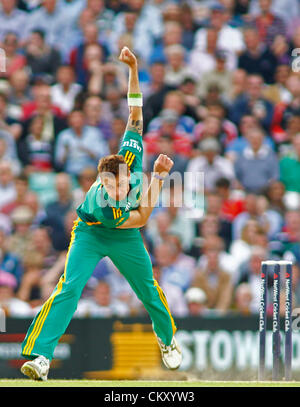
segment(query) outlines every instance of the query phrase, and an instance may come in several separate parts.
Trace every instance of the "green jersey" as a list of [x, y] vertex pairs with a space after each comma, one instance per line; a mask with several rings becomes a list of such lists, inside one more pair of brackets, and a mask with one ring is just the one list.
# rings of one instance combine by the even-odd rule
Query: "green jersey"
[[97, 225], [100, 227], [115, 228], [123, 224], [129, 218], [130, 210], [137, 208], [142, 195], [142, 189], [143, 179], [142, 166], [143, 150], [142, 137], [136, 132], [130, 131], [126, 131], [122, 140], [118, 155], [123, 155], [130, 171], [130, 190], [126, 198], [120, 201], [116, 201], [110, 198], [103, 185], [98, 179], [91, 187], [87, 193], [84, 201], [77, 209], [77, 213], [80, 219], [90, 225]]

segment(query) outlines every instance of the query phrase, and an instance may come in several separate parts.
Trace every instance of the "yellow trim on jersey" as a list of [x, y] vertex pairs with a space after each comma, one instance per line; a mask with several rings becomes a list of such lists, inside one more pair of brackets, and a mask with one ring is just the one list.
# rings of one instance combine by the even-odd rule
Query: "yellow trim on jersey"
[[114, 220], [120, 218], [122, 216], [122, 212], [121, 209], [119, 209], [112, 207], [113, 212]]
[[130, 152], [131, 151], [127, 150], [125, 155], [124, 158], [127, 163], [127, 159], [128, 155]]
[[80, 218], [78, 218], [78, 220], [90, 226], [93, 225], [94, 225], [102, 224], [103, 223], [99, 221], [95, 222], [86, 222], [84, 221]]
[[43, 306], [33, 328], [33, 329], [27, 340], [27, 342], [24, 348], [23, 354], [30, 355], [33, 349], [36, 340], [40, 333], [42, 328], [51, 308], [53, 302], [56, 296], [61, 292], [63, 284], [66, 278], [66, 269], [68, 262], [69, 254], [73, 243], [75, 238], [75, 230], [78, 224], [80, 219], [78, 218], [74, 223], [71, 234], [71, 238], [66, 258], [63, 276], [59, 280], [56, 291], [52, 293], [52, 294]]
[[123, 217], [117, 222], [116, 226], [120, 224], [125, 218]]
[[128, 150], [126, 153], [124, 159], [125, 157], [125, 161], [128, 165], [130, 159], [133, 154], [133, 153]]
[[135, 157], [135, 154], [133, 154], [132, 158], [131, 158], [129, 163], [128, 164], [129, 169], [130, 168], [132, 164]]

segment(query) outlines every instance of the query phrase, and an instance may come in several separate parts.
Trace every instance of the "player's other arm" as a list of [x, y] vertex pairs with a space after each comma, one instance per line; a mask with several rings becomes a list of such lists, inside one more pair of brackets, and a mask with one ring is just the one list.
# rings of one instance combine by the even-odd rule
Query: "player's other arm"
[[[127, 47], [123, 47], [119, 57], [119, 60], [129, 66], [128, 94], [130, 100], [130, 95], [134, 96], [138, 99], [137, 95], [141, 94], [139, 83], [138, 74], [138, 65], [137, 60], [135, 56]], [[131, 131], [136, 132], [142, 136], [143, 128], [143, 121], [142, 106], [129, 106], [129, 116], [127, 124], [126, 131]]]
[[150, 184], [148, 189], [142, 198], [139, 205], [138, 209], [130, 211], [130, 216], [119, 228], [125, 229], [132, 228], [136, 228], [145, 226], [154, 208], [159, 197], [160, 192], [163, 185], [163, 180], [168, 174], [174, 164], [172, 160], [167, 156], [161, 153], [154, 163], [153, 174]]

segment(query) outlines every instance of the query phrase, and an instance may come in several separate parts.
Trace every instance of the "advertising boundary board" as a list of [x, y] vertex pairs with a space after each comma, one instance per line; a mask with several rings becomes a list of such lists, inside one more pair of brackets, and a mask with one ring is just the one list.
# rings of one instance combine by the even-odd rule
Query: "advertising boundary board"
[[[51, 367], [51, 378], [71, 379], [82, 378], [105, 378], [133, 379], [144, 373], [142, 366], [149, 367], [154, 376], [165, 372], [158, 355], [158, 349], [152, 330], [151, 322], [146, 316], [137, 318], [73, 318], [65, 334], [61, 339], [56, 349]], [[177, 373], [179, 378], [186, 373], [190, 374], [196, 379], [235, 380], [255, 380], [257, 376], [258, 360], [258, 316], [247, 317], [230, 315], [221, 317], [202, 317], [176, 318], [177, 331], [176, 335], [183, 351], [183, 360], [182, 367]], [[21, 343], [32, 320], [26, 319], [6, 318], [6, 332], [0, 332], [0, 378], [20, 378], [24, 376], [18, 371], [24, 360], [20, 355]], [[300, 335], [298, 331], [293, 331], [293, 379], [300, 379]], [[271, 371], [272, 364], [271, 345], [272, 337], [270, 320], [268, 320], [266, 355], [266, 363], [267, 373]], [[129, 369], [132, 360], [135, 360], [134, 371]], [[282, 343], [282, 362], [284, 359], [284, 343]]]

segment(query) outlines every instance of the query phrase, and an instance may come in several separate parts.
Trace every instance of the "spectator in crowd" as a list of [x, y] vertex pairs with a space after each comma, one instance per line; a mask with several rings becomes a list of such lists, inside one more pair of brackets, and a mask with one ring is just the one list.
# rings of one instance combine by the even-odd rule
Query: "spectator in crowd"
[[273, 238], [282, 228], [283, 220], [282, 216], [275, 210], [269, 208], [269, 204], [267, 198], [263, 195], [258, 196], [252, 193], [248, 193], [250, 194], [246, 194], [245, 201], [245, 210], [235, 217], [232, 223], [232, 227], [233, 237], [234, 240], [240, 238], [242, 229], [246, 223], [250, 219], [257, 219], [260, 224], [263, 228], [267, 234], [269, 239]]
[[259, 309], [260, 295], [260, 280], [261, 262], [266, 260], [268, 254], [264, 247], [255, 246], [252, 250], [250, 258], [247, 262], [240, 266], [239, 271], [235, 277], [236, 279], [236, 287], [243, 283], [249, 284], [251, 291], [251, 295], [252, 299], [249, 308], [252, 313], [258, 313]]
[[103, 0], [88, 0], [86, 5], [87, 9], [91, 11], [99, 30], [99, 34], [103, 37], [108, 38], [112, 30], [112, 26], [114, 18], [114, 14], [112, 10], [106, 8], [105, 1]]
[[[227, 117], [227, 109], [226, 104], [221, 101], [216, 101], [218, 102], [213, 102], [207, 103], [205, 107], [206, 111], [203, 116], [204, 116], [203, 120], [208, 117], [214, 117], [220, 120], [222, 137], [222, 144], [226, 147], [232, 142], [238, 138], [238, 127], [231, 121]], [[196, 139], [198, 130], [201, 130], [201, 121], [194, 129], [194, 132]]]
[[[206, 238], [213, 236], [218, 236], [223, 238], [225, 245], [225, 239], [223, 236], [223, 232], [224, 230], [222, 221], [217, 215], [208, 213], [206, 212], [205, 216], [201, 220], [201, 221], [196, 223], [195, 227], [196, 227], [195, 235], [196, 235], [192, 242], [191, 248], [189, 254], [193, 257], [197, 259], [203, 254], [203, 245]], [[228, 244], [226, 241], [226, 246], [229, 246], [230, 238]]]
[[93, 127], [85, 125], [85, 120], [84, 113], [80, 110], [73, 110], [68, 117], [70, 127], [60, 133], [57, 140], [55, 155], [55, 161], [57, 166], [72, 175], [78, 176], [84, 167], [91, 165], [97, 166], [99, 158], [108, 154], [108, 145], [101, 137], [100, 130]]
[[231, 188], [231, 182], [226, 178], [222, 177], [217, 180], [215, 185], [216, 189], [216, 193], [220, 198], [221, 202], [220, 213], [217, 213], [220, 217], [229, 220], [231, 223], [235, 217], [245, 210], [245, 204], [243, 196], [234, 193]]
[[260, 41], [270, 46], [272, 43], [276, 35], [280, 34], [285, 35], [286, 33], [286, 29], [285, 22], [277, 15], [273, 14], [271, 10], [272, 0], [259, 0], [259, 4], [260, 12], [254, 19], [255, 25], [260, 37]]
[[155, 117], [157, 116], [162, 109], [165, 96], [168, 91], [172, 89], [165, 82], [165, 73], [166, 75], [165, 64], [159, 61], [154, 63], [150, 67], [150, 82], [147, 90], [145, 95], [144, 112], [144, 122], [146, 131], [147, 131], [149, 122]]
[[[218, 32], [218, 39], [217, 44], [218, 48], [231, 53], [235, 54], [239, 53], [243, 50], [244, 46], [243, 37], [240, 31], [236, 28], [231, 27], [226, 21], [226, 10], [224, 6], [220, 3], [214, 3], [210, 8], [210, 18], [209, 25], [215, 28]], [[195, 48], [203, 51], [206, 47], [207, 35], [207, 28], [200, 28], [195, 35]]]
[[119, 21], [122, 27], [114, 26], [118, 29], [113, 30], [111, 34], [109, 39], [110, 43], [109, 47], [112, 54], [117, 54], [118, 51], [116, 47], [118, 43], [119, 39], [122, 34], [126, 34], [131, 36], [132, 42], [132, 48], [135, 53], [144, 60], [146, 60], [150, 57], [150, 53], [152, 48], [153, 39], [152, 26], [147, 28], [146, 26], [142, 26], [139, 17], [139, 12], [132, 9], [120, 14], [114, 21], [114, 24], [123, 17], [123, 21]]
[[247, 139], [249, 144], [238, 157], [235, 162], [235, 172], [237, 180], [241, 183], [244, 189], [248, 192], [261, 193], [263, 189], [267, 187], [268, 183], [279, 178], [279, 169], [278, 160], [275, 153], [270, 148], [270, 147], [263, 143], [264, 137], [264, 133], [261, 129], [257, 128], [247, 132]]
[[[127, 123], [122, 117], [116, 116], [113, 120], [111, 124], [112, 130], [112, 135], [109, 141], [109, 145], [110, 153], [112, 154], [116, 154], [118, 153], [120, 144], [125, 132], [126, 127], [126, 123]], [[145, 151], [144, 154], [146, 156]]]
[[275, 82], [273, 84], [269, 84], [264, 91], [265, 98], [275, 105], [281, 102], [285, 102], [289, 103], [292, 99], [292, 95], [287, 88], [287, 81], [290, 75], [291, 71], [291, 67], [287, 64], [280, 64], [276, 66], [274, 77]]
[[31, 244], [32, 252], [40, 254], [42, 263], [39, 267], [42, 269], [38, 272], [40, 280], [39, 289], [37, 293], [40, 298], [35, 298], [40, 300], [40, 306], [43, 302], [44, 294], [49, 293], [48, 298], [55, 287], [60, 276], [63, 273], [67, 250], [59, 252], [53, 248], [51, 236], [51, 229], [39, 225], [32, 231], [31, 238]]
[[162, 109], [159, 116], [154, 118], [149, 124], [148, 128], [148, 132], [154, 131], [160, 128], [163, 117], [163, 110], [172, 111], [176, 113], [178, 117], [177, 124], [177, 131], [185, 132], [191, 139], [195, 123], [195, 113], [192, 109], [190, 110], [184, 103], [181, 92], [175, 90], [171, 90], [165, 94]]
[[233, 307], [234, 311], [235, 311], [244, 316], [248, 316], [257, 313], [255, 312], [256, 311], [251, 309], [251, 304], [253, 299], [253, 295], [252, 290], [250, 284], [246, 283], [240, 283], [236, 288], [234, 294], [234, 302]]
[[275, 128], [273, 129], [273, 133], [272, 135], [275, 140], [279, 158], [286, 156], [291, 155], [294, 149], [293, 144], [293, 140], [296, 135], [300, 132], [300, 115], [292, 114], [286, 118], [286, 123], [285, 130], [281, 129], [277, 132]]
[[29, 181], [27, 176], [24, 172], [15, 177], [15, 189], [16, 195], [14, 200], [10, 202], [6, 205], [2, 207], [1, 212], [7, 215], [11, 216], [13, 210], [20, 206], [22, 206], [26, 205], [26, 199], [28, 195], [32, 193], [29, 188]]
[[300, 217], [300, 213], [298, 208], [296, 209], [288, 209], [285, 213], [284, 218], [284, 222], [281, 229], [275, 236], [272, 243], [274, 244], [274, 255], [284, 256], [288, 252], [298, 264], [300, 260], [300, 237], [299, 233]]
[[[300, 133], [294, 136], [292, 143], [293, 147], [293, 152], [289, 155], [282, 157], [279, 163], [280, 169], [280, 179], [284, 185], [287, 192], [296, 192], [298, 195], [300, 192], [299, 180], [300, 170], [299, 160], [300, 154]], [[294, 195], [289, 195], [292, 196]]]
[[85, 195], [88, 191], [97, 178], [97, 172], [96, 168], [92, 167], [85, 167], [78, 176], [78, 187], [73, 190], [73, 206], [75, 210], [84, 200], [85, 198]]
[[[85, 24], [82, 29], [83, 33], [83, 39], [78, 45], [74, 47], [70, 53], [68, 62], [73, 68], [76, 74], [76, 82], [83, 86], [87, 86], [87, 77], [86, 64], [87, 60], [93, 56], [93, 61], [103, 62], [105, 55], [105, 51], [104, 46], [99, 43], [98, 39], [99, 35], [99, 31], [97, 26], [95, 22], [93, 23]], [[93, 64], [96, 68], [100, 65], [95, 63]], [[91, 51], [86, 51], [89, 49]]]
[[164, 80], [167, 85], [171, 87], [178, 87], [186, 76], [192, 75], [192, 72], [188, 66], [185, 61], [185, 50], [183, 46], [179, 44], [175, 45], [168, 46], [165, 50], [166, 58], [166, 69], [165, 76]]
[[82, 298], [90, 298], [93, 296], [93, 292], [99, 281], [104, 281], [109, 284], [111, 292], [111, 297], [125, 303], [130, 311], [130, 315], [143, 315], [144, 313], [143, 307], [141, 302], [136, 295], [132, 290], [131, 287], [125, 278], [119, 271], [111, 260], [107, 257], [101, 260], [97, 265], [92, 275], [83, 291]]
[[25, 253], [23, 261], [24, 267], [24, 272], [20, 286], [18, 290], [17, 295], [19, 299], [28, 303], [33, 307], [39, 304], [40, 300], [40, 294], [41, 278], [43, 262], [43, 258], [42, 254], [38, 252], [31, 251], [26, 253]]
[[22, 279], [24, 269], [23, 268], [23, 264], [20, 258], [19, 258], [8, 250], [8, 245], [7, 241], [9, 236], [10, 236], [7, 230], [2, 227], [0, 229], [0, 270], [7, 272], [15, 278], [17, 283], [16, 288], [18, 287]]
[[[172, 139], [172, 135], [167, 132], [168, 131], [164, 132], [167, 126], [163, 126], [162, 132], [159, 136], [157, 140], [157, 151], [159, 151], [159, 154], [166, 154], [173, 160], [174, 164], [169, 174], [178, 173], [183, 177], [188, 163], [188, 158], [182, 154], [178, 150], [176, 146], [176, 141]], [[153, 165], [158, 156], [158, 154], [149, 156], [149, 162], [147, 168], [150, 172], [153, 167]]]
[[287, 38], [282, 35], [277, 35], [274, 40], [271, 46], [271, 51], [276, 58], [277, 62], [277, 64], [286, 64], [290, 65], [292, 58], [290, 52], [290, 44]]
[[165, 49], [169, 46], [180, 44], [182, 44], [183, 38], [183, 31], [182, 27], [179, 22], [174, 21], [170, 21], [165, 23], [163, 33], [161, 37], [157, 42], [157, 44], [153, 46], [152, 52], [149, 58], [150, 65], [157, 62], [161, 62], [166, 63], [166, 58]]
[[225, 51], [221, 50], [217, 50], [214, 55], [215, 59], [215, 66], [214, 68], [203, 73], [201, 80], [199, 82], [198, 90], [199, 96], [205, 99], [208, 95], [210, 90], [213, 88], [217, 88], [219, 92], [221, 101], [229, 92], [231, 87], [232, 77], [232, 70], [236, 67], [228, 66], [230, 62], [227, 64], [228, 57]]
[[107, 108], [100, 97], [95, 95], [94, 97], [92, 95], [85, 98], [83, 105], [83, 110], [85, 117], [86, 125], [90, 126], [97, 129], [102, 134], [102, 138], [107, 141], [112, 137], [112, 126], [110, 122], [107, 118]]
[[258, 74], [262, 76], [265, 83], [269, 84], [274, 82], [274, 75], [277, 63], [277, 60], [275, 56], [264, 43], [261, 43], [259, 33], [256, 28], [253, 27], [244, 29], [244, 40], [246, 48], [244, 52], [239, 56], [238, 61], [238, 67], [245, 70], [249, 74]]
[[188, 315], [194, 317], [202, 316], [206, 314], [207, 314], [207, 310], [206, 301], [207, 297], [205, 293], [201, 288], [195, 287], [190, 287], [185, 294], [185, 298], [187, 302], [188, 310]]
[[[167, 240], [159, 244], [154, 248], [154, 253], [157, 264], [161, 269], [161, 280], [162, 284], [167, 284], [165, 283], [173, 284], [179, 287], [183, 293], [185, 292], [191, 284], [194, 277], [195, 269], [195, 260], [187, 256], [181, 257], [182, 253], [178, 251], [178, 247], [171, 240]], [[187, 268], [187, 261], [189, 266]]]
[[166, 280], [162, 280], [162, 267], [158, 266], [159, 265], [154, 265], [153, 270], [153, 274], [154, 278], [158, 283], [162, 289], [164, 293], [168, 298], [168, 305], [172, 314], [177, 317], [187, 317], [188, 313], [187, 301], [186, 301], [184, 292], [182, 291], [181, 287], [171, 281]]
[[[273, 13], [282, 17], [286, 23], [290, 24], [292, 20], [296, 18], [299, 14], [299, 3], [295, 0], [287, 0], [283, 1], [279, 0], [274, 0], [270, 2], [270, 11]], [[260, 4], [259, 0], [252, 0], [249, 4], [248, 10], [249, 14], [255, 16], [259, 14], [261, 10], [260, 8]]]
[[14, 178], [13, 169], [11, 163], [8, 161], [1, 161], [0, 164], [0, 210], [6, 205], [14, 201], [16, 197], [15, 181]]
[[4, 311], [6, 316], [9, 317], [22, 318], [31, 317], [33, 314], [30, 305], [26, 302], [16, 297], [15, 292], [17, 285], [17, 281], [15, 277], [11, 273], [1, 270], [0, 273], [0, 308]]
[[242, 69], [236, 69], [232, 72], [231, 85], [230, 89], [228, 89], [227, 94], [224, 95], [224, 102], [230, 105], [231, 104], [242, 95], [245, 91], [247, 79], [247, 73]]
[[[154, 120], [158, 119], [157, 122], [158, 127], [159, 128], [155, 129], [155, 123], [150, 123], [149, 127], [149, 131], [144, 137], [144, 141], [146, 146], [146, 151], [149, 155], [153, 154], [157, 154], [160, 152], [159, 147], [159, 142], [167, 138], [171, 140], [173, 145], [174, 154], [182, 156], [188, 158], [191, 153], [192, 143], [190, 137], [186, 133], [180, 124], [180, 118], [177, 113], [173, 110], [169, 109], [163, 109], [160, 115]], [[150, 130], [152, 128], [154, 130]]]
[[105, 98], [106, 98], [112, 86], [113, 87], [117, 87], [120, 92], [122, 97], [126, 95], [127, 89], [127, 84], [126, 77], [123, 70], [123, 67], [119, 66], [119, 64], [112, 62], [107, 62], [98, 66], [100, 67], [96, 69], [92, 68], [92, 74], [89, 81], [88, 90], [90, 94], [95, 95], [100, 95]]
[[226, 312], [231, 305], [232, 299], [232, 291], [233, 289], [231, 281], [231, 275], [226, 271], [221, 268], [219, 256], [223, 248], [223, 243], [221, 238], [212, 236], [212, 237], [205, 240], [203, 248], [203, 255], [199, 261], [198, 268], [192, 283], [192, 286], [200, 288], [205, 292], [207, 299], [207, 307], [218, 311], [219, 312]]
[[[33, 119], [36, 115], [43, 117], [44, 122], [41, 140], [55, 144], [58, 134], [67, 127], [67, 125], [60, 109], [52, 103], [51, 94], [51, 87], [44, 83], [38, 83], [34, 88], [34, 97], [33, 101], [26, 103], [22, 106], [23, 111], [22, 116], [23, 131], [19, 140], [19, 143], [28, 135], [30, 126]], [[20, 143], [18, 145], [18, 150], [20, 150]]]
[[13, 32], [8, 32], [5, 36], [3, 42], [3, 50], [5, 54], [5, 72], [1, 72], [0, 77], [4, 79], [9, 79], [14, 72], [19, 69], [23, 69], [28, 63], [25, 56], [21, 54], [19, 50], [20, 46], [18, 36]]
[[51, 171], [55, 168], [54, 153], [54, 140], [43, 140], [44, 118], [42, 115], [37, 115], [32, 118], [29, 127], [29, 133], [23, 138], [19, 142], [18, 147], [19, 153], [19, 157], [24, 167], [24, 171], [28, 174], [35, 172]]
[[19, 159], [17, 157], [16, 152], [15, 143], [11, 134], [4, 131], [0, 131], [0, 162], [3, 161], [8, 161], [11, 163], [13, 174], [19, 174], [21, 170], [21, 167]]
[[197, 82], [195, 78], [195, 75], [186, 75], [188, 76], [184, 77], [180, 84], [179, 89], [182, 95], [183, 102], [186, 107], [187, 111], [194, 112], [195, 112], [195, 119], [198, 119], [200, 116], [198, 112], [199, 104], [199, 97], [197, 93]]
[[14, 32], [23, 40], [25, 39], [25, 35], [28, 19], [27, 13], [21, 10], [17, 6], [17, 0], [1, 0], [0, 25], [0, 41], [4, 41], [3, 40], [7, 32]]
[[275, 180], [270, 183], [269, 184], [266, 190], [266, 196], [268, 200], [270, 209], [276, 211], [282, 216], [284, 216], [285, 212], [286, 212], [287, 208], [284, 197], [285, 197], [285, 187], [283, 183], [278, 180]]
[[45, 42], [51, 47], [59, 47], [62, 42], [62, 38], [64, 38], [64, 33], [69, 17], [70, 16], [61, 12], [59, 5], [57, 0], [43, 0], [40, 7], [30, 13], [27, 22], [26, 31], [29, 36], [31, 32], [37, 29], [45, 32]]
[[109, 284], [104, 281], [99, 281], [97, 285], [94, 289], [94, 294], [92, 299], [80, 299], [78, 303], [77, 309], [74, 315], [76, 317], [100, 317], [105, 318], [115, 316], [122, 317], [130, 315], [130, 311], [126, 304], [117, 299], [111, 297], [111, 290]]
[[66, 214], [71, 210], [72, 206], [71, 179], [70, 175], [63, 173], [58, 173], [56, 177], [55, 185], [57, 194], [57, 200], [53, 202], [48, 204], [45, 209], [46, 213], [46, 218], [43, 222], [43, 224], [51, 229], [51, 236], [53, 245], [56, 250], [61, 251], [65, 250], [65, 231], [64, 222]]
[[188, 5], [190, 4], [186, 3], [183, 3], [180, 8], [180, 15], [179, 20], [183, 29], [182, 36], [182, 44], [187, 50], [191, 50], [193, 48], [194, 44], [194, 40], [195, 34], [197, 30], [199, 27], [197, 22], [194, 18], [193, 12], [193, 8]]
[[222, 151], [229, 142], [232, 135], [228, 136], [225, 132], [221, 118], [215, 115], [213, 115], [208, 112], [207, 116], [203, 120], [203, 121], [196, 125], [194, 129], [194, 144], [198, 144], [202, 140], [209, 138], [213, 138], [220, 142]]
[[[201, 193], [202, 184], [197, 185], [197, 181], [196, 174], [203, 173], [205, 174], [204, 181], [204, 185], [205, 191], [210, 191], [214, 190], [217, 179], [224, 176], [230, 180], [234, 180], [234, 170], [231, 162], [227, 159], [221, 156], [220, 153], [221, 148], [219, 143], [216, 139], [209, 137], [201, 141], [198, 146], [200, 155], [190, 160], [187, 168], [186, 187], [190, 190], [197, 191], [198, 189]], [[198, 182], [202, 180], [202, 178], [198, 176]]]
[[27, 60], [27, 64], [31, 71], [33, 78], [38, 77], [44, 77], [48, 83], [53, 83], [55, 76], [57, 70], [61, 63], [61, 57], [58, 51], [54, 47], [50, 47], [45, 41], [45, 33], [40, 30], [33, 30], [27, 42], [26, 51], [25, 55]]
[[242, 230], [240, 239], [234, 240], [230, 248], [230, 254], [233, 256], [238, 267], [244, 262], [248, 261], [251, 255], [252, 249], [257, 243], [257, 236], [259, 232], [264, 233], [264, 230], [260, 226], [257, 220], [249, 219], [245, 225], [244, 225]]
[[190, 52], [189, 56], [190, 62], [189, 60], [189, 65], [191, 69], [199, 79], [202, 79], [203, 74], [212, 70], [215, 69], [216, 63], [217, 42], [218, 38], [218, 30], [213, 27], [208, 27], [206, 33], [206, 46], [204, 50], [200, 50], [195, 48]]
[[111, 85], [111, 86], [107, 88], [107, 91], [105, 97], [106, 101], [104, 105], [106, 110], [105, 111], [105, 116], [106, 120], [113, 120], [114, 117], [119, 117], [126, 121], [127, 123], [128, 115], [128, 105], [126, 99], [124, 99], [121, 90], [116, 86]]
[[69, 65], [61, 65], [56, 71], [56, 82], [51, 88], [51, 97], [53, 104], [59, 107], [64, 114], [68, 114], [74, 107], [76, 97], [82, 89], [81, 85], [77, 84], [75, 81], [75, 73], [73, 68]]
[[23, 205], [16, 208], [12, 211], [11, 216], [13, 227], [13, 232], [10, 237], [8, 241], [8, 250], [15, 255], [23, 260], [26, 252], [30, 250], [31, 228], [33, 220], [33, 213], [28, 206]]
[[[161, 232], [162, 232], [161, 241], [168, 235], [173, 234], [177, 236], [180, 241], [180, 251], [182, 248], [185, 253], [189, 251], [195, 234], [194, 221], [190, 218], [187, 210], [185, 207], [183, 191], [181, 184], [176, 185], [176, 184], [164, 189], [162, 199], [163, 203], [166, 207], [166, 211], [160, 212], [154, 217], [152, 225], [149, 223], [149, 232], [151, 232], [153, 238], [157, 243]], [[162, 234], [164, 230], [166, 234]]]
[[24, 69], [16, 69], [11, 75], [9, 80], [10, 88], [8, 95], [8, 102], [10, 106], [14, 108], [15, 116], [14, 116], [17, 120], [21, 120], [22, 110], [21, 106], [31, 100], [31, 95], [29, 83], [29, 73]]
[[[243, 153], [246, 147], [249, 147], [250, 143], [249, 144], [248, 136], [251, 132], [251, 131], [256, 129], [260, 127], [259, 122], [257, 118], [251, 115], [246, 114], [241, 118], [239, 128], [239, 136], [227, 144], [225, 150], [225, 156], [233, 162], [235, 162], [238, 157]], [[265, 134], [263, 140], [263, 145], [267, 145], [272, 150], [274, 150], [274, 141], [270, 137]]]
[[171, 225], [171, 216], [167, 210], [161, 210], [153, 214], [149, 220], [149, 222], [146, 227], [144, 233], [144, 237], [147, 243], [147, 245], [153, 253], [153, 248], [158, 245], [164, 242], [169, 233]]
[[239, 125], [242, 116], [249, 114], [254, 116], [258, 119], [260, 124], [266, 131], [270, 130], [270, 125], [271, 127], [273, 117], [274, 109], [273, 105], [269, 101], [264, 98], [263, 93], [263, 80], [261, 76], [256, 74], [250, 74], [247, 79], [247, 85], [244, 93], [237, 98], [235, 100], [231, 106], [229, 114], [229, 118], [235, 123]]
[[0, 93], [0, 128], [4, 131], [11, 134], [13, 136], [14, 140], [18, 140], [21, 135], [22, 131], [22, 127], [21, 123], [17, 119], [12, 116], [10, 111], [9, 110], [8, 102], [8, 98], [6, 94], [2, 93]]

